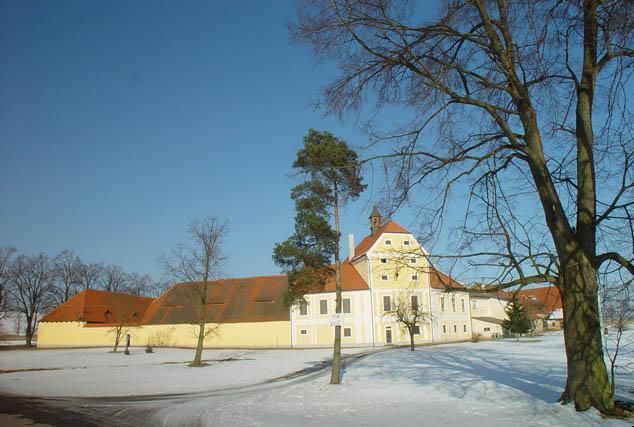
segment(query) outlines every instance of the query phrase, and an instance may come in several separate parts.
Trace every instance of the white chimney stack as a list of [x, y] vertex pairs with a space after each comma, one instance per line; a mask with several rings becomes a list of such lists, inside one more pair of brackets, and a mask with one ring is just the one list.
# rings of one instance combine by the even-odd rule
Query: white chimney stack
[[352, 234], [348, 234], [349, 258], [348, 256], [349, 261], [353, 261], [351, 260], [353, 259], [355, 254], [354, 235]]

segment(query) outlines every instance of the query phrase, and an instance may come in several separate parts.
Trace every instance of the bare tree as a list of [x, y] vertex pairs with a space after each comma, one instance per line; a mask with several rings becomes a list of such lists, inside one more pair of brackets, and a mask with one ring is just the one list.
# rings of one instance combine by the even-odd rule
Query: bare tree
[[[290, 29], [297, 40], [308, 42], [320, 57], [337, 60], [341, 74], [324, 92], [325, 106], [338, 115], [350, 109], [362, 113], [365, 100], [375, 99], [377, 109], [387, 105], [401, 106], [408, 120], [387, 134], [368, 122], [374, 160], [383, 161], [386, 178], [386, 197], [393, 210], [406, 203], [422, 183], [429, 203], [421, 206], [421, 217], [430, 218], [429, 231], [439, 234], [444, 223], [451, 193], [466, 187], [466, 206], [462, 237], [470, 242], [462, 256], [481, 257], [491, 266], [497, 258], [508, 274], [493, 283], [492, 291], [534, 283], [554, 283], [562, 295], [568, 375], [561, 402], [574, 402], [576, 410], [585, 410], [592, 406], [609, 415], [616, 412], [603, 355], [598, 305], [597, 271], [610, 259], [632, 275], [632, 259], [625, 256], [634, 245], [634, 227], [631, 210], [634, 206], [634, 142], [627, 81], [633, 67], [634, 3], [627, 1], [566, 1], [518, 2], [474, 0], [444, 1], [439, 18], [421, 22], [422, 11], [412, 2], [392, 0], [309, 0], [301, 10], [298, 24]], [[498, 216], [489, 208], [502, 194], [506, 198], [496, 212], [512, 210], [515, 216]], [[512, 237], [529, 233], [531, 243], [527, 249]], [[546, 234], [534, 234], [530, 224], [540, 224]], [[516, 249], [531, 250], [532, 257], [516, 256]], [[496, 236], [494, 248], [482, 237], [486, 234]]]
[[395, 296], [389, 311], [384, 312], [384, 316], [393, 317], [402, 327], [408, 331], [410, 339], [410, 350], [415, 352], [415, 335], [420, 334], [420, 329], [423, 324], [431, 319], [430, 314], [424, 310], [419, 300], [419, 295], [404, 291]]
[[79, 257], [75, 255], [72, 251], [64, 250], [52, 260], [52, 273], [53, 297], [56, 304], [60, 304], [66, 301], [77, 292], [77, 287], [81, 284], [82, 278], [82, 271], [83, 265]]
[[213, 216], [210, 216], [202, 220], [191, 220], [188, 229], [189, 242], [179, 244], [171, 253], [170, 257], [163, 257], [162, 261], [166, 274], [181, 282], [190, 282], [187, 287], [187, 295], [192, 308], [191, 312], [198, 329], [197, 334], [197, 345], [194, 359], [189, 366], [196, 367], [203, 366], [202, 359], [202, 352], [205, 338], [216, 332], [215, 328], [205, 327], [209, 316], [207, 300], [208, 296], [210, 279], [218, 278], [220, 274], [220, 269], [226, 258], [222, 251], [223, 240], [228, 230], [228, 224]]
[[126, 292], [134, 295], [141, 296], [149, 294], [154, 283], [149, 275], [140, 275], [136, 273], [127, 274], [126, 281]]
[[141, 321], [140, 314], [138, 311], [138, 304], [136, 300], [128, 295], [117, 293], [111, 293], [106, 299], [108, 307], [105, 314], [107, 319], [115, 325], [112, 328], [112, 333], [114, 336], [114, 343], [112, 352], [117, 352], [120, 341], [124, 333], [126, 327], [133, 323]]
[[604, 350], [609, 363], [611, 392], [614, 398], [616, 383], [616, 370], [631, 370], [632, 364], [629, 360], [632, 353], [634, 341], [626, 332], [631, 328], [634, 322], [634, 305], [631, 298], [630, 288], [632, 280], [624, 280], [617, 272], [600, 275], [601, 301], [601, 309], [604, 328]]
[[26, 322], [26, 327], [25, 331], [27, 348], [32, 345], [32, 338], [34, 334], [39, 315], [45, 310], [51, 307], [52, 288], [51, 283], [52, 271], [49, 259], [45, 255], [41, 254], [36, 256], [31, 256], [21, 255], [17, 257], [9, 272], [10, 280], [10, 292], [15, 311], [25, 316]]
[[83, 264], [80, 273], [80, 286], [82, 290], [94, 289], [98, 287], [102, 273], [104, 268], [102, 264], [90, 263], [92, 264]]
[[123, 269], [119, 266], [115, 265], [108, 265], [102, 268], [100, 277], [99, 277], [101, 289], [111, 292], [121, 292], [125, 290], [127, 283], [126, 284], [127, 279], [126, 274]]
[[5, 247], [0, 249], [0, 320], [8, 316], [10, 312], [10, 298], [9, 289], [10, 273], [12, 270], [12, 266], [13, 260], [17, 251], [14, 247]]

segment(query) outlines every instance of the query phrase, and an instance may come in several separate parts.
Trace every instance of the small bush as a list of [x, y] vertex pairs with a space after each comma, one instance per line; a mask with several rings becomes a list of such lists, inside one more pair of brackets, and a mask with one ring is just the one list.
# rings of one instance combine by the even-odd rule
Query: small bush
[[147, 353], [153, 353], [153, 347], [149, 342], [146, 346], [145, 351]]
[[479, 342], [481, 338], [481, 334], [479, 333], [473, 333], [472, 335], [471, 342], [473, 343], [477, 343]]

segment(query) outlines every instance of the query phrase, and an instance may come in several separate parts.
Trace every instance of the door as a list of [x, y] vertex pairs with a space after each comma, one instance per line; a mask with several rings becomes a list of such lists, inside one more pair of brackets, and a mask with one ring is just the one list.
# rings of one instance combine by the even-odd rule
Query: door
[[392, 344], [392, 332], [391, 328], [386, 328], [385, 332], [386, 340], [386, 344]]

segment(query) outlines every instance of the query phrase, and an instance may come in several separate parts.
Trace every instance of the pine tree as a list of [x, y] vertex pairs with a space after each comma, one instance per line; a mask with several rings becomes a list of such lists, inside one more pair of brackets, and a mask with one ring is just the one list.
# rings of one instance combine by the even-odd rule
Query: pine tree
[[[341, 294], [340, 231], [339, 210], [347, 201], [356, 199], [366, 187], [362, 182], [357, 154], [342, 140], [330, 133], [310, 129], [303, 140], [304, 146], [298, 151], [293, 167], [306, 177], [306, 181], [293, 188], [291, 196], [296, 206], [295, 233], [285, 241], [275, 246], [273, 258], [275, 262], [287, 272], [289, 280], [289, 290], [286, 296], [286, 302], [291, 303], [303, 297], [304, 294], [322, 287], [334, 272], [336, 291], [335, 313], [340, 313], [342, 301]], [[341, 326], [335, 327], [331, 384], [340, 384]], [[334, 257], [334, 270], [329, 264]], [[331, 217], [334, 223], [334, 228], [330, 224]]]
[[525, 308], [521, 304], [515, 295], [509, 303], [505, 311], [508, 319], [504, 320], [502, 324], [504, 330], [511, 334], [515, 334], [518, 340], [521, 335], [532, 330], [532, 323]]

